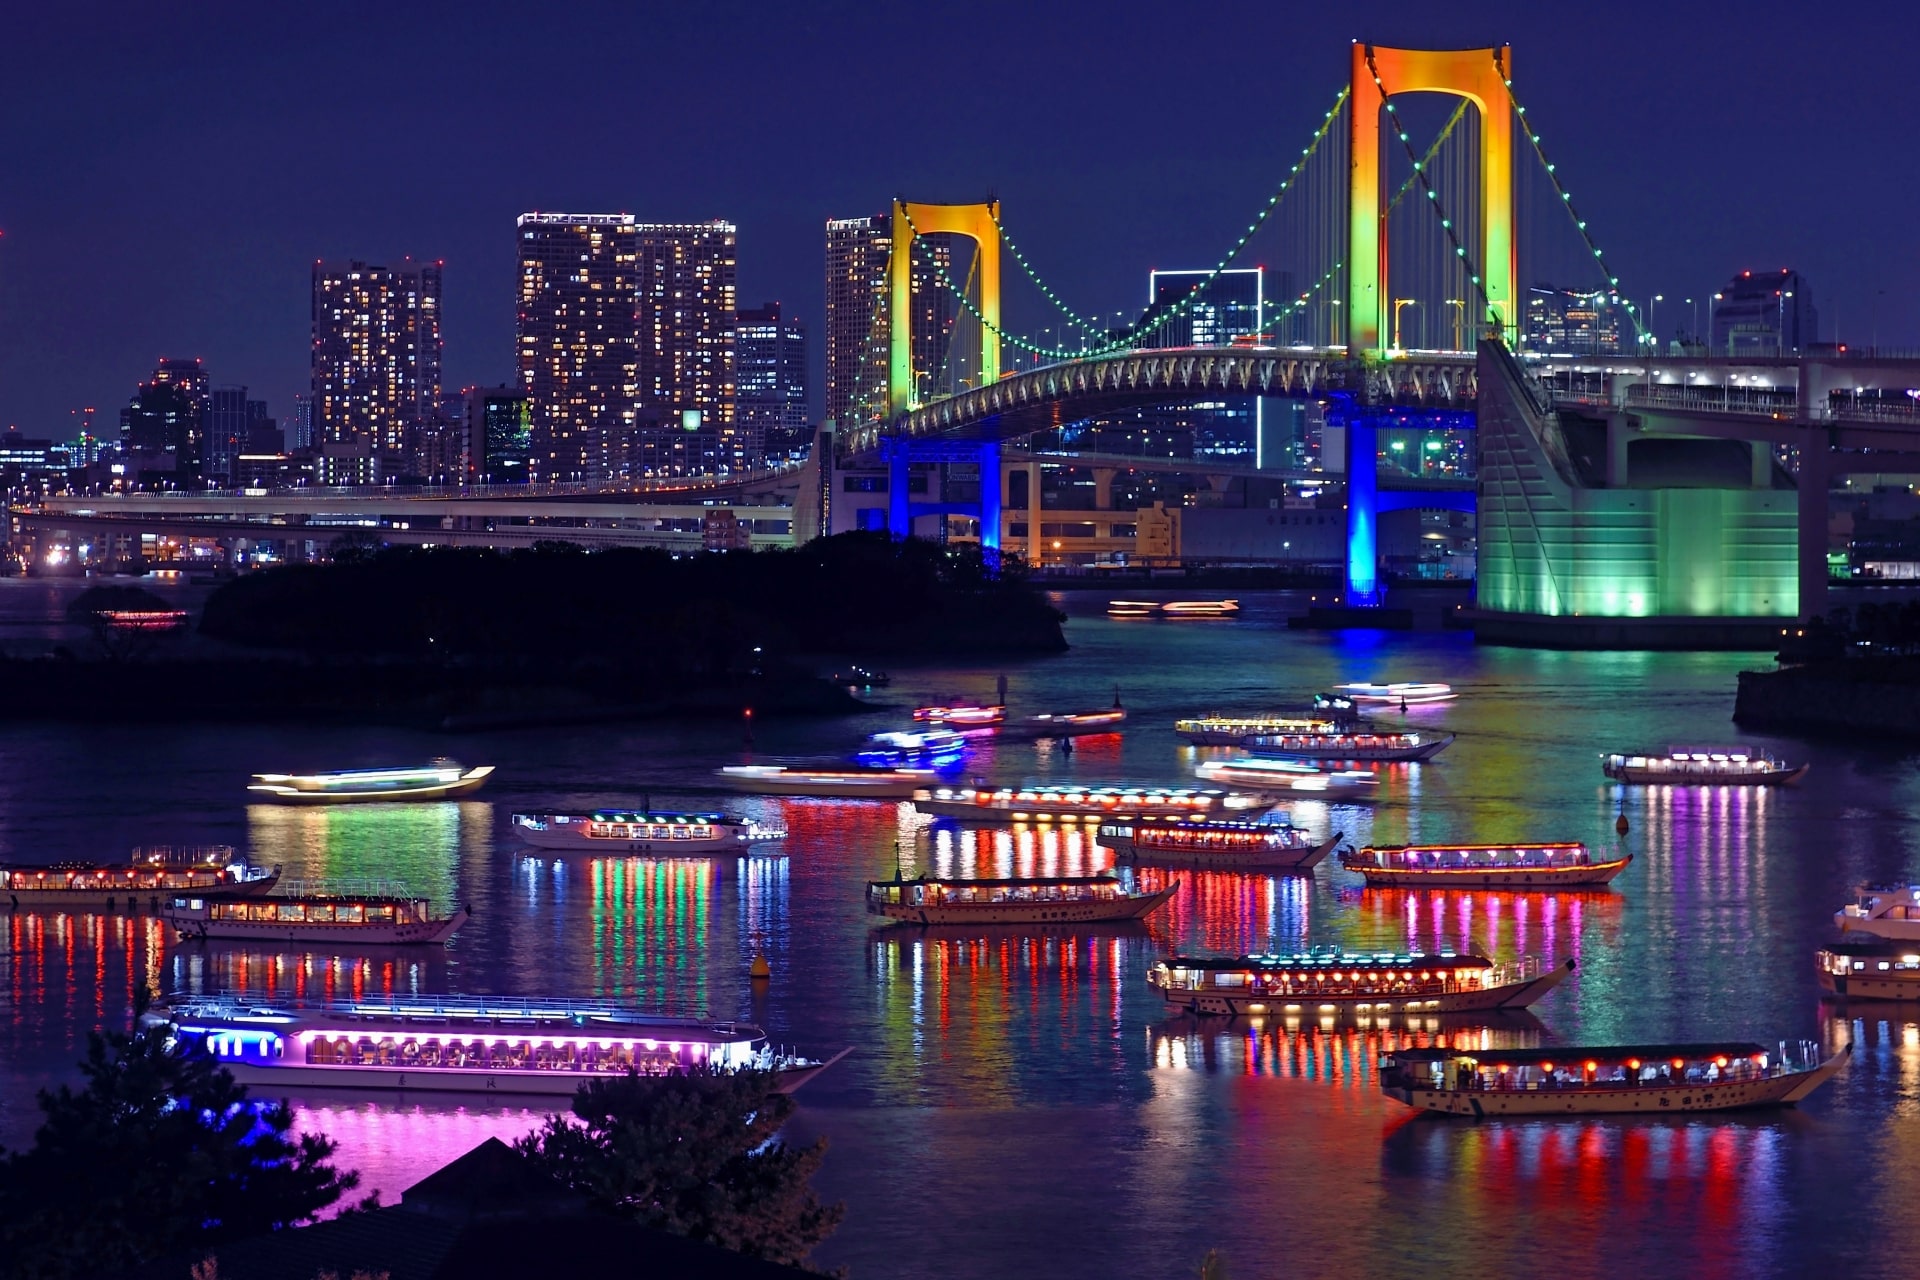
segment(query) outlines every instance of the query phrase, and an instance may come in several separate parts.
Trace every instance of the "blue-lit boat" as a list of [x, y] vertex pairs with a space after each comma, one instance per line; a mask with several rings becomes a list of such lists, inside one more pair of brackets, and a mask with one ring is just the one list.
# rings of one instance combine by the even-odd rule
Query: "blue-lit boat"
[[930, 728], [881, 732], [870, 735], [864, 748], [854, 757], [861, 766], [879, 768], [925, 767], [940, 768], [960, 763], [966, 754], [967, 738], [961, 734], [947, 729]]
[[781, 1092], [790, 1092], [845, 1055], [820, 1062], [774, 1047], [760, 1027], [701, 1016], [681, 1017], [650, 1014], [608, 1003], [553, 998], [424, 996], [303, 1006], [240, 995], [207, 998], [183, 997], [147, 1013], [148, 1024], [166, 1024], [188, 1050], [208, 1054], [243, 1084], [278, 1090], [305, 1088], [570, 1095], [586, 1080], [627, 1075], [666, 1076], [698, 1066], [727, 1071], [750, 1069], [775, 1072]]

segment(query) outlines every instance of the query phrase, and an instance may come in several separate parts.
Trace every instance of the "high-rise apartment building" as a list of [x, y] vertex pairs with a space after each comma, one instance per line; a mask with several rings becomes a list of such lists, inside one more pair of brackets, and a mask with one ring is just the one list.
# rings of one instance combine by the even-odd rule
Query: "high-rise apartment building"
[[[882, 411], [887, 392], [890, 351], [888, 316], [890, 306], [889, 267], [892, 244], [892, 216], [885, 214], [870, 217], [830, 220], [826, 223], [825, 416], [842, 425], [866, 420]], [[951, 271], [954, 245], [948, 236], [925, 237], [910, 275], [914, 312], [911, 323], [913, 373], [923, 392], [929, 391], [946, 367], [956, 306], [950, 291], [939, 282], [937, 268]]]
[[1741, 272], [1712, 297], [1712, 353], [1734, 357], [1788, 355], [1808, 350], [1818, 341], [1818, 321], [1809, 284], [1797, 270], [1783, 268], [1776, 272]]
[[293, 409], [287, 429], [287, 446], [291, 449], [308, 449], [316, 442], [313, 421], [313, 397], [309, 394], [296, 394], [293, 398]]
[[630, 214], [527, 213], [517, 219], [520, 279], [517, 340], [519, 383], [529, 403], [528, 478], [536, 481], [613, 479], [626, 454], [635, 429], [638, 398], [639, 316], [638, 227]]
[[433, 420], [441, 390], [441, 263], [413, 264], [410, 259], [396, 270], [355, 261], [337, 264], [315, 262], [312, 277], [312, 408], [315, 443], [373, 454], [402, 454], [408, 446], [409, 432], [416, 424]]
[[735, 417], [735, 315], [737, 307], [737, 228], [730, 222], [717, 220], [688, 224], [640, 224], [637, 228], [639, 334], [636, 427], [626, 468], [633, 475], [677, 474], [750, 464], [750, 451], [740, 436]]
[[164, 473], [177, 484], [199, 478], [203, 469], [210, 389], [200, 360], [162, 359], [151, 381], [140, 384], [121, 418], [124, 450], [133, 461], [133, 474]]
[[782, 453], [805, 441], [808, 425], [808, 357], [805, 326], [798, 320], [783, 315], [780, 304], [775, 302], [736, 313], [736, 421], [741, 437], [755, 456]]

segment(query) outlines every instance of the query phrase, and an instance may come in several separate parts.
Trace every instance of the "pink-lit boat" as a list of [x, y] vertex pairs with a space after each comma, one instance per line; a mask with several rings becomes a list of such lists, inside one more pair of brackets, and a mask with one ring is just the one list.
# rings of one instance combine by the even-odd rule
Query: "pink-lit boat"
[[148, 1012], [148, 1021], [168, 1024], [188, 1048], [210, 1055], [244, 1084], [282, 1091], [304, 1087], [510, 1094], [572, 1095], [585, 1080], [625, 1075], [664, 1076], [703, 1066], [725, 1071], [752, 1069], [776, 1072], [781, 1092], [790, 1092], [839, 1059], [811, 1060], [771, 1045], [765, 1032], [752, 1025], [706, 1018], [653, 1015], [606, 1003], [537, 998], [418, 997], [300, 1006], [242, 997], [186, 998]]

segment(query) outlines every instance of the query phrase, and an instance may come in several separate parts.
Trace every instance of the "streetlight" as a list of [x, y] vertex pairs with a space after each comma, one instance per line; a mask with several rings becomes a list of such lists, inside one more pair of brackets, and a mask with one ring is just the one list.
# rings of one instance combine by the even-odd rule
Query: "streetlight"
[[[1777, 300], [1776, 340], [1777, 354], [1783, 355], [1785, 350], [1784, 313], [1784, 303], [1786, 299], [1791, 299], [1795, 294], [1791, 291], [1780, 292], [1776, 290]], [[1797, 341], [1794, 349], [1797, 351]]]
[[1648, 309], [1648, 327], [1650, 338], [1650, 344], [1653, 349], [1651, 354], [1659, 355], [1659, 342], [1655, 320], [1657, 304], [1664, 301], [1664, 295], [1657, 294], [1652, 296]]
[[1453, 335], [1453, 351], [1460, 351], [1464, 349], [1462, 345], [1462, 331], [1464, 324], [1464, 299], [1444, 299], [1444, 304], [1455, 308]]
[[1393, 348], [1402, 349], [1400, 334], [1401, 318], [1401, 311], [1405, 306], [1414, 305], [1419, 305], [1419, 300], [1411, 298], [1395, 298], [1393, 302]]
[[[1717, 306], [1725, 298], [1721, 292], [1715, 292], [1712, 296], [1711, 304], [1709, 308], [1709, 327], [1710, 331], [1717, 328]], [[1712, 332], [1709, 336], [1709, 347], [1712, 347]]]

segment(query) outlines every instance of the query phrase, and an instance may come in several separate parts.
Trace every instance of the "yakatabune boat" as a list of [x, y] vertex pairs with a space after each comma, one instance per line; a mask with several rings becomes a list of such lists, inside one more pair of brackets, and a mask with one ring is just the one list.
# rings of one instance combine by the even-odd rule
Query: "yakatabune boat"
[[1781, 1044], [1773, 1052], [1752, 1043], [1728, 1043], [1546, 1048], [1526, 1050], [1398, 1049], [1381, 1059], [1378, 1080], [1385, 1095], [1422, 1110], [1477, 1117], [1508, 1115], [1576, 1115], [1602, 1113], [1670, 1114], [1675, 1112], [1728, 1110], [1798, 1103], [1831, 1078], [1851, 1053], [1851, 1045], [1824, 1059], [1816, 1043]]
[[1920, 941], [1920, 885], [1894, 884], [1890, 885], [1863, 885], [1856, 888], [1856, 900], [1836, 913], [1834, 919], [1843, 933], [1855, 933], [1896, 940]]
[[1920, 1001], [1920, 943], [1868, 937], [1843, 939], [1826, 945], [1816, 952], [1816, 971], [1821, 988], [1834, 996], [1850, 1000]]
[[280, 867], [258, 868], [237, 857], [232, 846], [215, 846], [135, 848], [127, 862], [103, 864], [65, 862], [44, 867], [0, 866], [0, 889], [12, 909], [83, 906], [111, 911], [159, 910], [177, 892], [188, 891], [209, 899], [266, 895], [280, 879]]
[[1415, 762], [1430, 759], [1453, 741], [1453, 735], [1377, 729], [1369, 722], [1356, 718], [1277, 716], [1208, 716], [1176, 720], [1175, 733], [1194, 745], [1249, 747], [1265, 754], [1304, 759], [1386, 762]]
[[248, 940], [370, 946], [437, 944], [448, 939], [471, 918], [465, 906], [446, 916], [436, 915], [429, 900], [377, 885], [363, 887], [290, 885], [288, 894], [228, 901], [177, 893], [160, 916], [186, 940]]
[[1112, 876], [975, 880], [916, 879], [869, 882], [866, 888], [866, 912], [898, 921], [920, 925], [1058, 923], [1091, 923], [1141, 919], [1163, 904], [1178, 889], [1178, 881], [1156, 892], [1130, 890]]
[[418, 767], [332, 771], [301, 775], [273, 773], [255, 774], [248, 791], [278, 802], [315, 804], [415, 800], [440, 800], [465, 795], [479, 788], [494, 770], [494, 766], [479, 766], [469, 769], [448, 760]]
[[820, 768], [774, 765], [733, 765], [715, 771], [722, 783], [740, 791], [767, 795], [859, 799], [907, 799], [936, 776], [932, 769], [843, 766]]
[[957, 729], [976, 728], [999, 725], [1005, 720], [1006, 708], [1001, 704], [980, 704], [967, 702], [933, 704], [917, 707], [912, 711], [912, 718], [917, 722], [945, 725]]
[[1663, 755], [1651, 753], [1610, 753], [1601, 755], [1604, 776], [1632, 785], [1727, 785], [1750, 786], [1791, 785], [1800, 781], [1810, 766], [1805, 764], [1794, 766], [1741, 746], [1719, 747], [1674, 747]]
[[1632, 854], [1596, 861], [1582, 842], [1429, 846], [1371, 846], [1339, 853], [1340, 866], [1363, 875], [1370, 886], [1420, 888], [1557, 889], [1606, 885], [1632, 862]]
[[586, 814], [513, 814], [512, 821], [516, 834], [528, 844], [547, 849], [618, 853], [706, 854], [746, 848], [755, 837], [753, 824], [724, 814], [601, 810]]
[[1231, 759], [1203, 761], [1194, 771], [1200, 779], [1218, 784], [1254, 787], [1265, 793], [1318, 793], [1338, 797], [1358, 797], [1368, 795], [1378, 783], [1374, 772], [1359, 770], [1325, 770], [1288, 757], [1249, 754]]
[[1572, 959], [1554, 967], [1533, 956], [1512, 964], [1500, 964], [1484, 957], [1443, 952], [1435, 954], [1354, 953], [1333, 947], [1289, 955], [1253, 955], [1242, 957], [1174, 957], [1150, 969], [1147, 979], [1168, 1004], [1198, 1014], [1330, 1013], [1344, 1009], [1380, 1013], [1456, 1013], [1519, 1009], [1531, 1005], [1574, 970]]
[[1202, 788], [1046, 785], [1018, 787], [934, 787], [913, 793], [915, 809], [924, 814], [971, 822], [1034, 821], [1096, 823], [1125, 816], [1179, 816], [1268, 808], [1267, 797]]
[[1237, 820], [1222, 818], [1168, 818], [1140, 817], [1103, 823], [1098, 830], [1097, 841], [1114, 852], [1118, 859], [1197, 867], [1263, 870], [1309, 871], [1323, 861], [1343, 836], [1338, 831], [1325, 841], [1315, 841], [1305, 832], [1283, 822]]
[[1046, 739], [1116, 732], [1127, 720], [1127, 710], [1117, 704], [1113, 707], [1083, 712], [1039, 714], [1005, 722], [996, 729], [996, 737], [1020, 739]]
[[241, 1083], [278, 1090], [304, 1087], [570, 1095], [587, 1079], [627, 1074], [661, 1077], [703, 1064], [720, 1070], [757, 1069], [777, 1072], [781, 1092], [790, 1092], [831, 1064], [774, 1049], [760, 1028], [733, 1022], [646, 1014], [617, 1005], [557, 999], [421, 997], [300, 1007], [240, 997], [183, 998], [148, 1012], [148, 1020], [170, 1024], [183, 1044], [214, 1057]]

